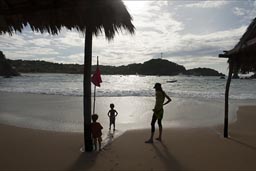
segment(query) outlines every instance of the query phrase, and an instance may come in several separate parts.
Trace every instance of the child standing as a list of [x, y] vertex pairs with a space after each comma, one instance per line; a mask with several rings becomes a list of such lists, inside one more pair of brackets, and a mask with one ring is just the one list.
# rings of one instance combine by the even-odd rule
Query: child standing
[[112, 102], [110, 105], [110, 109], [108, 113], [108, 115], [110, 119], [109, 130], [111, 130], [111, 126], [113, 123], [113, 129], [115, 132], [115, 119], [118, 114], [118, 112], [114, 109], [114, 105]]
[[91, 131], [93, 139], [93, 141], [95, 148], [95, 152], [97, 149], [97, 141], [99, 145], [99, 151], [101, 151], [101, 147], [102, 137], [101, 139], [102, 134], [101, 130], [103, 129], [102, 125], [98, 122], [96, 122], [98, 118], [98, 115], [97, 114], [93, 114], [92, 116], [92, 120], [93, 122], [91, 124]]

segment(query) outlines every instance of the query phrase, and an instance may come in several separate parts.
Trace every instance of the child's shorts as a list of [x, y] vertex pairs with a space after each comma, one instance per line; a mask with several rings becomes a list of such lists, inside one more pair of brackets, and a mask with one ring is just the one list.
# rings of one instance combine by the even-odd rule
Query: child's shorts
[[115, 124], [115, 117], [110, 117], [110, 124]]

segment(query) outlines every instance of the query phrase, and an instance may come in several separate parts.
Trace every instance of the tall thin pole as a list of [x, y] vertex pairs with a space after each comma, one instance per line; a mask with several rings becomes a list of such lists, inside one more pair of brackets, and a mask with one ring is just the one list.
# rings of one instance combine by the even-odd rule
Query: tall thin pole
[[232, 60], [230, 60], [229, 65], [229, 70], [228, 77], [226, 85], [225, 96], [225, 110], [224, 125], [224, 137], [227, 138], [228, 138], [228, 121], [229, 105], [229, 90], [232, 76], [233, 70], [233, 64]]
[[[93, 114], [95, 114], [95, 109], [96, 95], [96, 85], [94, 85], [94, 97], [93, 110]], [[97, 58], [97, 67], [96, 70], [98, 67], [98, 55]]]
[[96, 94], [96, 86], [94, 84], [94, 97], [93, 110], [93, 114], [95, 114], [95, 108]]

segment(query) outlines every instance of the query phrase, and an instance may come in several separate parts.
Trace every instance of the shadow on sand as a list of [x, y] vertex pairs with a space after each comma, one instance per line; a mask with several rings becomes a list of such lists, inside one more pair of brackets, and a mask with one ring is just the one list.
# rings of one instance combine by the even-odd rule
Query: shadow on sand
[[174, 158], [169, 151], [168, 147], [165, 145], [163, 141], [158, 143], [161, 145], [159, 146], [157, 146], [157, 145], [153, 143], [152, 146], [153, 146], [155, 151], [156, 151], [157, 156], [161, 159], [166, 168], [166, 170], [186, 170], [186, 168], [182, 167], [178, 161]]
[[230, 140], [234, 142], [244, 146], [253, 150], [256, 151], [256, 147], [252, 145], [251, 145], [248, 143], [241, 141], [241, 140], [229, 137]]
[[109, 131], [106, 138], [103, 140], [102, 145], [103, 149], [106, 150], [108, 149], [108, 147], [113, 141], [117, 136], [115, 131], [111, 132], [112, 131]]
[[[89, 170], [94, 164], [96, 160], [98, 155], [99, 155], [100, 151], [94, 151], [92, 152], [85, 152], [81, 153], [77, 159], [72, 166], [68, 168], [68, 170], [72, 170], [81, 171]], [[102, 145], [102, 150], [107, 150], [109, 145], [112, 143], [115, 137], [115, 132], [113, 132], [109, 131], [106, 138], [103, 140]]]
[[67, 170], [71, 170], [82, 171], [89, 170], [93, 165], [97, 157], [98, 153], [99, 152], [93, 152], [89, 153], [83, 152], [85, 153], [81, 153], [79, 157], [78, 157], [76, 161], [72, 166], [67, 169]]

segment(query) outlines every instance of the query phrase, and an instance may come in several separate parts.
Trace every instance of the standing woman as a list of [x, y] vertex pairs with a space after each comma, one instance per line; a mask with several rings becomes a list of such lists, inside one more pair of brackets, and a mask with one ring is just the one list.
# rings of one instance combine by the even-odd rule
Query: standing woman
[[[155, 122], [158, 121], [159, 131], [159, 137], [155, 139], [159, 141], [163, 140], [162, 139], [162, 120], [164, 111], [162, 107], [170, 102], [171, 102], [171, 98], [167, 95], [166, 94], [163, 90], [160, 83], [156, 83], [154, 87], [156, 92], [155, 97], [156, 95], [156, 100], [154, 109], [153, 110], [153, 114], [151, 124], [151, 138], [150, 136], [149, 140], [145, 141], [145, 143], [153, 143], [153, 139], [155, 130]], [[166, 103], [165, 101], [164, 103], [166, 97], [167, 99]]]

